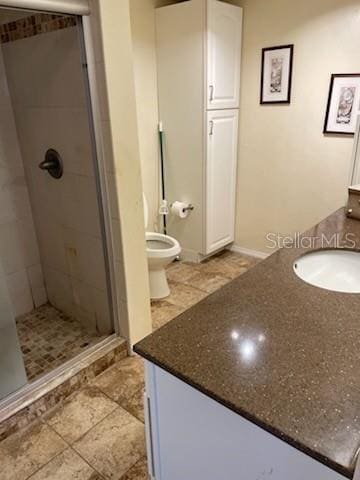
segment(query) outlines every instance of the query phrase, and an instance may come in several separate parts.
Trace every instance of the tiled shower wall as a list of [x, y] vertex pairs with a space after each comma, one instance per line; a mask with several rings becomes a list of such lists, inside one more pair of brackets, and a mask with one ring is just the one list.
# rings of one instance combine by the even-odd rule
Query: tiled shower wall
[[[55, 306], [70, 315], [74, 315], [86, 326], [104, 334], [112, 331], [108, 307], [106, 281], [94, 171], [92, 163], [91, 145], [77, 27], [65, 25], [39, 34], [35, 30], [24, 38], [2, 44], [5, 65], [30, 195], [40, 250], [41, 259], [49, 301]], [[48, 148], [54, 148], [60, 153], [64, 164], [64, 176], [57, 181], [38, 168]]]
[[13, 312], [16, 316], [26, 313], [46, 302], [47, 298], [44, 285], [39, 252], [31, 209], [29, 196], [13, 113], [4, 66], [2, 53], [0, 49], [0, 260], [5, 273], [5, 280], [11, 300]]

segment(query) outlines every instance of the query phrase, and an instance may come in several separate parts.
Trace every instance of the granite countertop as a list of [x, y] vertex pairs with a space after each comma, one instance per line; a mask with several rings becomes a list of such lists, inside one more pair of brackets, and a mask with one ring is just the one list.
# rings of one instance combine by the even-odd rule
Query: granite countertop
[[314, 287], [300, 280], [293, 271], [293, 261], [303, 253], [322, 247], [321, 236], [347, 246], [346, 240], [355, 240], [355, 249], [360, 249], [360, 221], [346, 218], [344, 209], [340, 209], [304, 234], [302, 238], [312, 236], [312, 248], [302, 248], [298, 245], [281, 249], [248, 271], [188, 310], [137, 344], [134, 351], [234, 411], [345, 476], [352, 478], [354, 469], [354, 456], [360, 444], [360, 294], [337, 293]]

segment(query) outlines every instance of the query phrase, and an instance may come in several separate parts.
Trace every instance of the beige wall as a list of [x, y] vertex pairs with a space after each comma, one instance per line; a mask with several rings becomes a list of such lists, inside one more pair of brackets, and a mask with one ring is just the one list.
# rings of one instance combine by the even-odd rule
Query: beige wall
[[159, 231], [159, 218], [158, 214], [159, 202], [159, 170], [158, 127], [158, 110], [157, 87], [156, 60], [155, 37], [155, 10], [156, 0], [131, 0], [130, 4], [132, 41], [134, 58], [135, 86], [138, 124], [140, 153], [143, 189], [146, 196], [149, 208], [149, 222], [146, 230], [153, 231]]
[[158, 108], [157, 74], [156, 57], [155, 14], [155, 8], [174, 3], [178, 3], [177, 0], [130, 0], [131, 30], [132, 38], [136, 101], [142, 180], [143, 190], [147, 199], [149, 210], [149, 219], [147, 231], [161, 231], [162, 225], [158, 212], [161, 199], [158, 128], [159, 115]]
[[[128, 339], [130, 346], [152, 331], [151, 323], [149, 291], [143, 210], [139, 139], [135, 89], [135, 81], [131, 32], [129, 0], [106, 0], [106, 2], [92, 0], [91, 4], [94, 12], [92, 27], [96, 36], [97, 25], [96, 18], [98, 13], [100, 21], [99, 28], [102, 32], [102, 47], [99, 51], [95, 45], [95, 65], [89, 66], [95, 68], [102, 104], [101, 119], [104, 136], [104, 153], [106, 168], [106, 177], [109, 194], [112, 238], [116, 262], [117, 297], [120, 326], [120, 333]], [[104, 65], [106, 77], [101, 76]]]
[[[242, 71], [237, 210], [236, 243], [245, 248], [267, 251], [265, 236], [267, 232], [291, 233], [304, 230], [344, 204], [345, 190], [349, 173], [352, 144], [351, 138], [322, 135], [322, 131], [331, 73], [352, 73], [360, 71], [360, 2], [353, 0], [304, 0], [295, 4], [286, 0], [244, 0], [239, 2], [244, 8], [244, 23]], [[289, 106], [259, 106], [259, 95], [261, 51], [263, 47], [278, 45], [295, 43], [292, 102]]]

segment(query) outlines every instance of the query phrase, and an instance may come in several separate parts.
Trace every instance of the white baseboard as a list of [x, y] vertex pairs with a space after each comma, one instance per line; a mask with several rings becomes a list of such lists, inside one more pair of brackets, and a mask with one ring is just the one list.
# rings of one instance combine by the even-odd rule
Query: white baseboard
[[233, 252], [250, 256], [257, 258], [264, 259], [271, 255], [270, 253], [268, 254], [263, 252], [250, 249], [234, 244], [233, 244], [227, 248]]

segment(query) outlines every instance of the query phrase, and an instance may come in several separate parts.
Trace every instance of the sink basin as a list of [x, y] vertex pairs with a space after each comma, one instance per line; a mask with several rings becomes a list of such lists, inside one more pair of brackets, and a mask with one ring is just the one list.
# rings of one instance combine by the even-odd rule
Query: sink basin
[[338, 292], [353, 293], [360, 293], [360, 252], [337, 249], [331, 250], [323, 250], [306, 253], [295, 261], [293, 265], [296, 275], [304, 281], [312, 285], [325, 289]]

